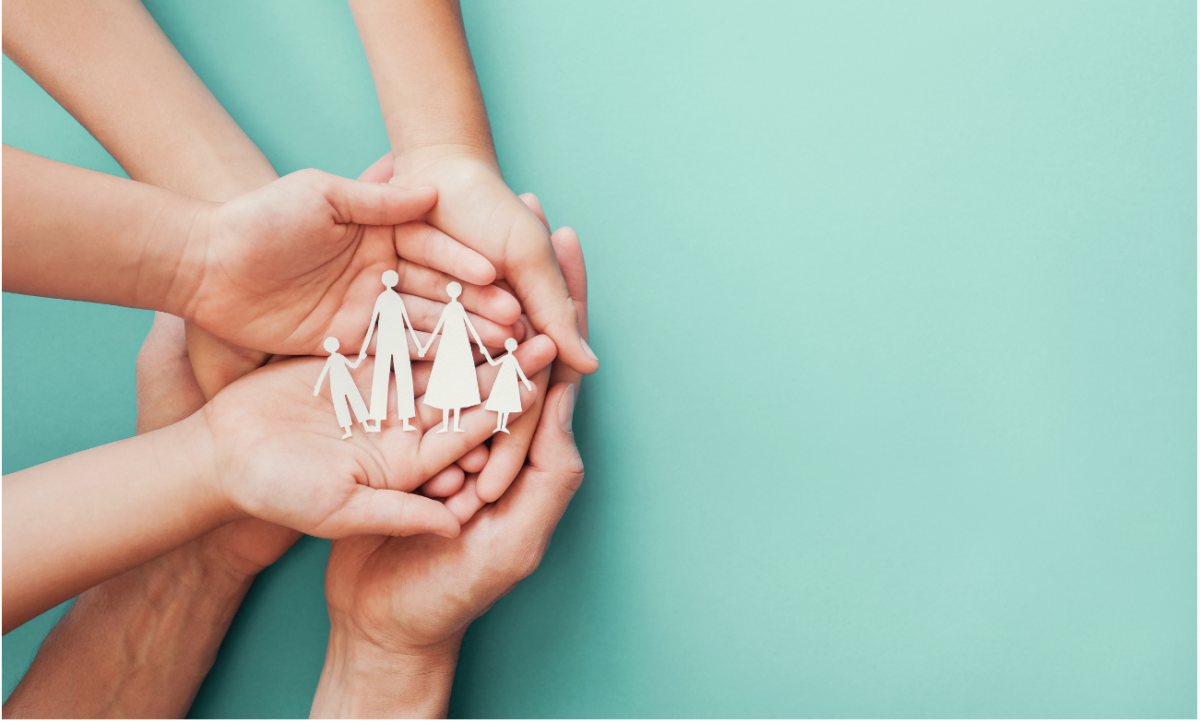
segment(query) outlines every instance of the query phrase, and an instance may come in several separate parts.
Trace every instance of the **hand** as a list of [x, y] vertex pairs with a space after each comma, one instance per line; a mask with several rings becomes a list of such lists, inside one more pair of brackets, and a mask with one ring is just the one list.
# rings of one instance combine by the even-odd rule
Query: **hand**
[[510, 283], [535, 328], [551, 337], [558, 349], [560, 359], [576, 370], [587, 374], [596, 370], [598, 361], [581, 335], [577, 320], [577, 312], [555, 259], [549, 232], [535, 214], [506, 186], [492, 157], [466, 146], [425, 146], [396, 156], [392, 183], [408, 187], [431, 185], [437, 189], [438, 201], [427, 216], [429, 223], [485, 257], [494, 265], [498, 276]]
[[[537, 418], [527, 415], [509, 425], [510, 433], [493, 439], [488, 460], [476, 483], [477, 494], [483, 502], [493, 502], [501, 497], [524, 463], [537, 425]], [[568, 291], [578, 313], [578, 322], [585, 339], [587, 338], [587, 284], [585, 264], [579, 240], [573, 229], [562, 226], [550, 236], [557, 260], [568, 286]], [[539, 200], [534, 194], [526, 193], [519, 197], [549, 230], [549, 225]], [[551, 382], [565, 381], [579, 383], [574, 375], [568, 374], [571, 368], [556, 364], [557, 373]], [[517, 326], [529, 325], [528, 319]], [[496, 285], [505, 285], [504, 281], [497, 281]]]
[[[201, 243], [189, 244], [171, 295], [187, 319], [233, 344], [278, 354], [318, 354], [325, 336], [360, 339], [378, 293], [382, 271], [397, 268], [401, 257], [480, 285], [490, 284], [495, 272], [489, 261], [429, 226], [414, 221], [436, 203], [436, 192], [431, 189], [401, 190], [387, 185], [353, 181], [307, 169], [203, 212], [194, 226]], [[509, 304], [498, 315], [513, 315]]]
[[[205, 401], [190, 362], [182, 319], [159, 312], [137, 358], [137, 434], [152, 431], [182, 420], [201, 408]], [[229, 574], [245, 578], [252, 577], [282, 556], [300, 538], [300, 533], [284, 527], [252, 518], [231, 522], [160, 558], [160, 565], [170, 566], [176, 559], [182, 567], [195, 570], [194, 558], [222, 561]]]
[[[442, 422], [440, 412], [417, 402], [418, 415], [413, 421], [419, 433], [406, 433], [397, 425], [385, 426], [380, 433], [367, 433], [360, 428], [350, 439], [343, 441], [328, 394], [315, 399], [307, 394], [308, 385], [319, 376], [325, 358], [299, 358], [270, 364], [238, 381], [216, 396], [201, 412], [212, 450], [214, 495], [228, 507], [230, 516], [250, 515], [317, 536], [336, 538], [357, 534], [411, 535], [428, 532], [451, 537], [458, 533], [459, 521], [439, 502], [409, 493], [489, 438], [495, 420], [482, 407], [466, 411], [460, 418], [464, 433], [436, 434]], [[523, 367], [535, 370], [545, 367], [554, 358], [554, 346], [547, 337], [534, 337], [516, 350]], [[484, 367], [479, 373], [484, 390], [495, 378], [495, 371]], [[423, 389], [429, 371], [422, 369], [413, 381]], [[352, 375], [369, 381], [370, 368], [366, 364]], [[526, 406], [536, 398], [530, 393]]]
[[[312, 709], [312, 717], [409, 717], [445, 715], [459, 645], [468, 625], [538, 566], [557, 523], [584, 475], [571, 430], [576, 386], [560, 383], [548, 393], [527, 464], [502, 499], [474, 516], [455, 540], [426, 536], [401, 539], [372, 536], [353, 537], [333, 543], [325, 582], [332, 629], [326, 661]], [[446, 504], [468, 518], [480, 504], [470, 482]], [[535, 418], [544, 401], [540, 396], [531, 412]], [[542, 385], [548, 373], [537, 375]]]
[[[482, 474], [472, 474], [460, 489], [445, 491], [447, 506], [464, 525], [460, 537], [450, 540], [429, 537], [398, 539], [373, 536], [348, 538], [332, 544], [325, 585], [332, 624], [326, 661], [312, 709], [313, 717], [337, 715], [351, 717], [412, 717], [445, 715], [460, 642], [467, 626], [537, 567], [555, 528], [584, 473], [572, 435], [572, 414], [582, 375], [557, 362], [549, 375], [544, 371], [534, 375], [539, 389], [545, 389], [548, 377], [554, 382], [543, 414], [543, 395], [512, 425], [513, 433], [495, 440]], [[577, 238], [570, 229], [559, 229], [555, 246], [579, 314], [579, 325], [586, 331], [586, 276]], [[495, 496], [479, 490], [490, 470]], [[536, 197], [522, 199], [541, 214]], [[509, 469], [507, 480], [496, 476]], [[500, 502], [483, 507], [489, 498]]]

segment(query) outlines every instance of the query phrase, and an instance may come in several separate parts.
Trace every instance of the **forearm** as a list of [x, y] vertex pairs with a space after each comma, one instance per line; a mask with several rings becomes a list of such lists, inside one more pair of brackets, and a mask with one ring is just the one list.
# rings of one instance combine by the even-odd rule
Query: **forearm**
[[331, 629], [326, 659], [310, 713], [311, 718], [437, 718], [446, 716], [461, 639], [459, 635], [436, 649], [410, 654], [388, 651], [340, 627], [335, 623]]
[[3, 156], [3, 221], [4, 285], [5, 291], [113, 304], [180, 314], [192, 292], [189, 286], [202, 269], [207, 212], [214, 205], [140, 183], [59, 163], [4, 145]]
[[101, 3], [81, 3], [68, 0], [10, 0], [4, 6], [3, 51], [90, 131], [124, 168], [131, 178], [199, 199], [222, 201], [270, 182], [277, 176], [271, 164], [228, 114], [184, 60], [138, 0], [111, 0]]
[[3, 487], [3, 628], [6, 633], [34, 616], [100, 582], [161, 555], [238, 516], [219, 494], [210, 436], [201, 413], [164, 429], [65, 457], [5, 476]]
[[426, 0], [404, 3], [387, 0], [351, 0], [351, 6], [373, 75], [393, 152], [397, 155], [429, 146], [459, 146], [494, 159], [494, 149], [486, 112], [467, 41], [457, 0]]
[[3, 717], [60, 718], [169, 718], [184, 717], [253, 578], [234, 569], [200, 539], [112, 579], [80, 595], [74, 605], [46, 639], [26, 675], [4, 704]]

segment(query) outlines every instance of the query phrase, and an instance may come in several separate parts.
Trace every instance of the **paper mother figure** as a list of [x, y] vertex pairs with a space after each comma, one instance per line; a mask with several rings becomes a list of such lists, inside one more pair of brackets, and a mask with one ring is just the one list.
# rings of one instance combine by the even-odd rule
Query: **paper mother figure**
[[451, 300], [445, 308], [426, 346], [417, 350], [422, 359], [440, 332], [441, 338], [424, 398], [424, 404], [443, 410], [443, 424], [438, 434], [448, 431], [450, 409], [454, 412], [454, 432], [463, 432], [459, 425], [461, 409], [477, 405], [481, 402], [472, 352], [467, 334], [469, 329], [486, 360], [491, 363], [492, 359], [483, 345], [478, 333], [471, 323], [462, 304], [457, 301], [462, 291], [461, 284], [451, 281], [445, 288]]
[[365, 356], [373, 335], [376, 340], [375, 364], [373, 371], [369, 418], [375, 425], [363, 424], [367, 432], [379, 432], [388, 412], [388, 396], [391, 372], [394, 366], [396, 382], [398, 418], [402, 420], [404, 431], [416, 431], [408, 421], [416, 415], [412, 374], [406, 335], [406, 328], [419, 350], [420, 344], [402, 299], [394, 289], [400, 278], [395, 270], [386, 270], [381, 277], [386, 288], [377, 298], [371, 320], [358, 359], [359, 364]]
[[339, 426], [345, 430], [342, 440], [352, 436], [351, 428], [350, 407], [352, 407], [357, 421], [367, 428], [368, 412], [356, 385], [347, 367], [357, 368], [361, 362], [361, 358], [352, 364], [338, 352], [340, 344], [336, 338], [328, 337], [324, 342], [324, 349], [331, 353], [321, 372], [314, 389], [314, 396], [319, 395], [323, 380], [328, 372], [330, 380], [331, 394]]

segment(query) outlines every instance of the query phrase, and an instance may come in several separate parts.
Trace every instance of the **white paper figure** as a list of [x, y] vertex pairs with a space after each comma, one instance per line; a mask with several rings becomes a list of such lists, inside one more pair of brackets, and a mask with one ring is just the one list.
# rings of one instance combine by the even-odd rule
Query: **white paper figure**
[[497, 427], [492, 433], [501, 432], [510, 433], [506, 426], [510, 413], [522, 411], [518, 381], [518, 375], [528, 390], [532, 391], [533, 385], [527, 378], [513, 353], [518, 345], [514, 338], [508, 338], [505, 342], [506, 355], [497, 360], [488, 360], [492, 366], [501, 366], [484, 409], [498, 413]]
[[477, 405], [481, 402], [474, 362], [467, 333], [468, 329], [488, 362], [493, 362], [469, 319], [464, 308], [457, 300], [463, 288], [456, 282], [450, 282], [446, 288], [451, 300], [444, 310], [426, 346], [418, 350], [419, 356], [423, 358], [440, 331], [442, 335], [424, 398], [424, 404], [443, 410], [443, 424], [438, 434], [448, 431], [450, 409], [454, 410], [454, 432], [463, 432], [459, 425], [461, 409]]
[[314, 388], [314, 396], [318, 395], [327, 372], [329, 373], [332, 400], [335, 408], [339, 426], [346, 429], [342, 439], [349, 438], [352, 434], [351, 428], [350, 407], [358, 421], [367, 429], [366, 421], [369, 415], [358, 389], [347, 367], [358, 368], [362, 358], [351, 364], [344, 355], [337, 353], [340, 346], [339, 340], [329, 336], [324, 342], [324, 349], [330, 352], [330, 356], [323, 368]]
[[388, 412], [388, 395], [391, 372], [394, 365], [397, 391], [398, 417], [402, 420], [404, 431], [417, 431], [408, 421], [416, 415], [411, 365], [405, 332], [407, 328], [418, 348], [420, 344], [401, 298], [393, 289], [399, 281], [397, 271], [389, 270], [383, 273], [382, 280], [386, 288], [377, 299], [369, 327], [358, 358], [359, 364], [366, 355], [368, 347], [374, 332], [376, 339], [376, 348], [369, 416], [375, 426], [363, 425], [368, 432], [379, 432]]

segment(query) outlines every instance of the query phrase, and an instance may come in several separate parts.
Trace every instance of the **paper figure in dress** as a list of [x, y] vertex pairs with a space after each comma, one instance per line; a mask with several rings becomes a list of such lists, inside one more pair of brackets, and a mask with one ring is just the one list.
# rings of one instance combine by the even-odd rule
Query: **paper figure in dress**
[[323, 380], [328, 372], [330, 380], [331, 394], [339, 426], [345, 430], [342, 440], [352, 436], [350, 410], [352, 408], [358, 422], [368, 429], [366, 422], [369, 414], [356, 385], [347, 367], [356, 369], [363, 359], [351, 363], [337, 351], [341, 345], [335, 337], [328, 337], [324, 342], [324, 349], [331, 353], [321, 372], [314, 389], [314, 396], [319, 395]]
[[438, 434], [448, 432], [450, 409], [454, 412], [454, 432], [463, 432], [459, 425], [461, 409], [477, 405], [481, 402], [475, 366], [467, 331], [471, 333], [487, 361], [491, 363], [491, 358], [481, 341], [478, 333], [471, 323], [462, 304], [457, 301], [462, 291], [461, 284], [451, 281], [446, 288], [451, 300], [444, 310], [426, 346], [417, 350], [422, 359], [441, 331], [441, 338], [423, 401], [426, 405], [443, 410], [443, 424]]
[[395, 270], [386, 270], [381, 277], [386, 288], [377, 299], [369, 326], [358, 359], [359, 364], [365, 356], [373, 334], [376, 340], [376, 347], [371, 394], [369, 419], [375, 426], [363, 424], [368, 432], [378, 432], [388, 413], [388, 396], [391, 372], [394, 366], [396, 382], [398, 415], [402, 422], [404, 431], [417, 431], [408, 421], [416, 415], [412, 374], [406, 335], [406, 328], [419, 349], [420, 344], [402, 299], [394, 289], [400, 278]]
[[533, 385], [527, 378], [513, 353], [518, 345], [514, 338], [508, 338], [505, 342], [506, 355], [496, 360], [489, 359], [489, 363], [500, 368], [491, 392], [484, 408], [488, 411], [498, 412], [497, 428], [492, 433], [502, 432], [510, 433], [506, 426], [510, 413], [522, 411], [518, 381], [518, 376], [528, 390], [533, 391]]

